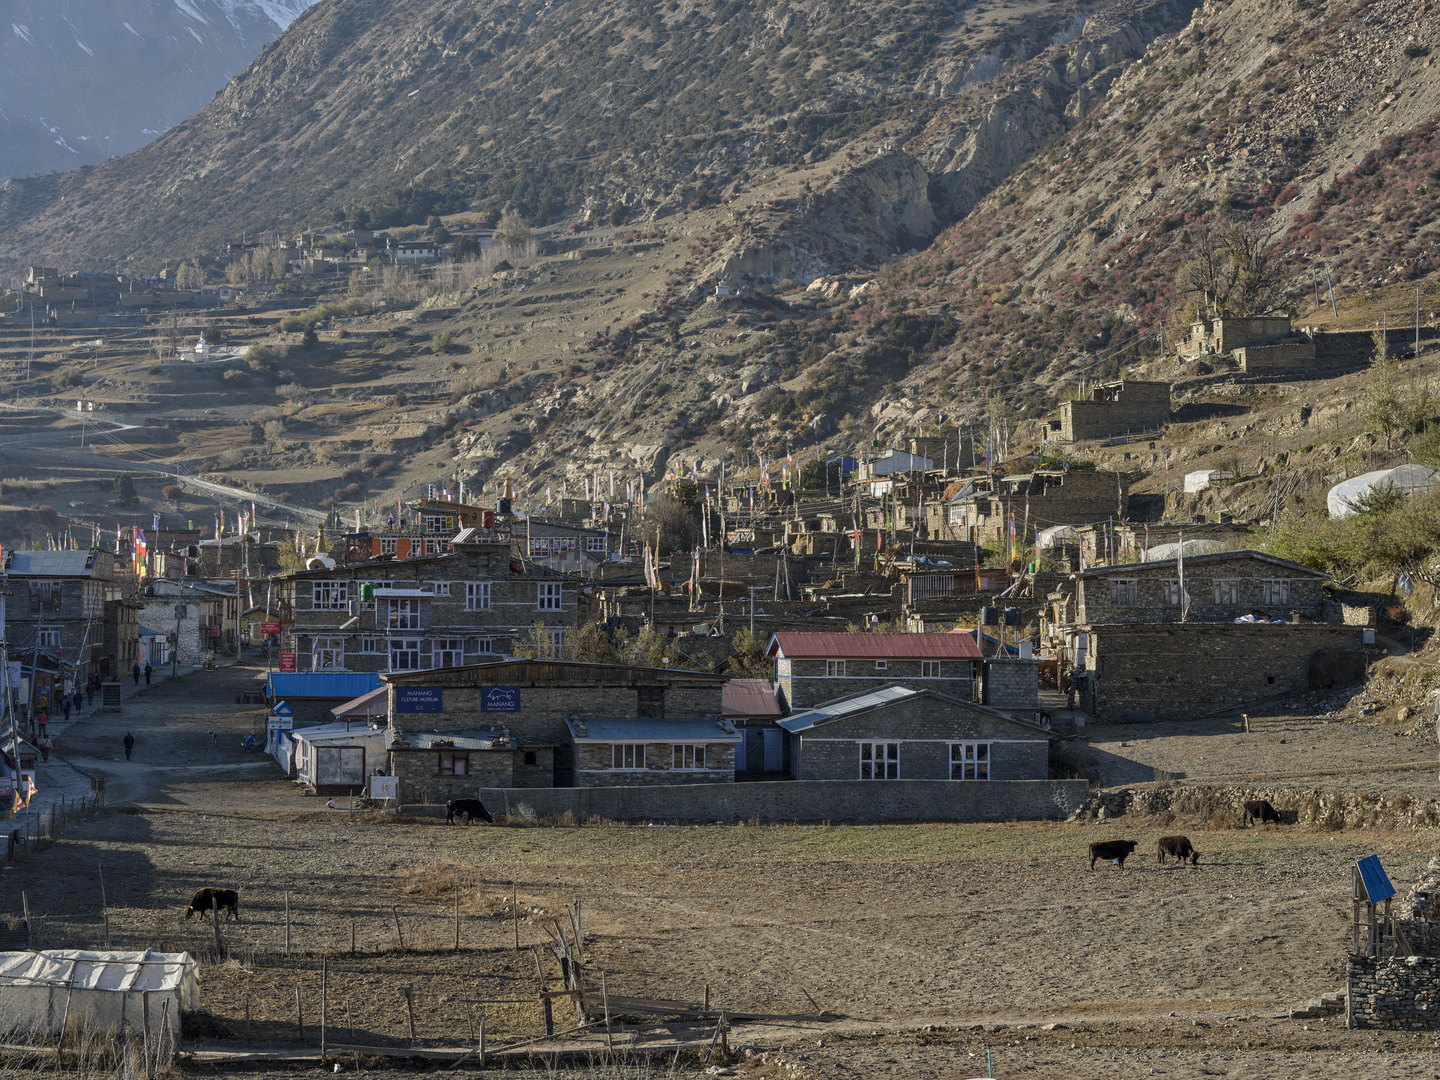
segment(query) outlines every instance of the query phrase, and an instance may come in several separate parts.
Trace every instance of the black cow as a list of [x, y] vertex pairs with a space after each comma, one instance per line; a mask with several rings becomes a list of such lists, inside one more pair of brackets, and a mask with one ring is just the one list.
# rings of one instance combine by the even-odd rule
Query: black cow
[[1093, 872], [1096, 860], [1116, 860], [1122, 868], [1125, 860], [1135, 849], [1138, 842], [1131, 840], [1114, 840], [1093, 843], [1089, 845], [1090, 861], [1090, 868]]
[[1280, 815], [1267, 800], [1253, 800], [1244, 802], [1242, 823], [1248, 826], [1253, 820], [1263, 824], [1273, 821], [1277, 824], [1281, 822]]
[[1192, 865], [1198, 866], [1199, 853], [1195, 850], [1187, 837], [1180, 835], [1161, 837], [1158, 843], [1157, 855], [1160, 863], [1164, 865], [1167, 855], [1174, 857], [1183, 864], [1188, 858]]
[[214, 917], [218, 917], [220, 911], [225, 911], [227, 920], [232, 917], [238, 922], [238, 890], [207, 887], [197, 891], [183, 911], [186, 921], [194, 914], [199, 914], [203, 920], [206, 911], [214, 912]]
[[493, 818], [479, 799], [452, 799], [447, 801], [447, 824], [455, 821], [456, 816], [463, 813], [468, 824], [479, 818], [493, 824]]

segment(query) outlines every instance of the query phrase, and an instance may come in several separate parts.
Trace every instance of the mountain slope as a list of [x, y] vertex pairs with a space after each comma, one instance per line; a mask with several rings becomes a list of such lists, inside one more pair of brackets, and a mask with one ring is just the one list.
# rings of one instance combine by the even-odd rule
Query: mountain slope
[[11, 0], [0, 23], [0, 178], [90, 165], [141, 147], [200, 108], [315, 0]]

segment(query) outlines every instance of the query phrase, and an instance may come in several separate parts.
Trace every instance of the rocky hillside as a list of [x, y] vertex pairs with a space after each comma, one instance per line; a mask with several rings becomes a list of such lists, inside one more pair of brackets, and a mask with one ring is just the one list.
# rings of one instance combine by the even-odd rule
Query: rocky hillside
[[[736, 0], [623, 0], [603, 5], [454, 4], [446, 0], [348, 0], [312, 9], [200, 112], [142, 151], [86, 172], [11, 182], [0, 190], [0, 266], [115, 262], [215, 247], [230, 237], [329, 221], [337, 209], [363, 207], [401, 222], [448, 210], [516, 206], [534, 225], [604, 215], [633, 223], [715, 203], [765, 170], [829, 158], [854, 159], [853, 140], [914, 142], [928, 205], [902, 210], [901, 250], [927, 243], [938, 225], [955, 219], [1020, 161], [1071, 126], [1154, 35], [1185, 25], [1192, 0], [1048, 0], [1024, 5], [837, 0], [743, 4]], [[822, 252], [827, 265], [842, 271], [855, 251]], [[768, 280], [793, 275], [783, 257]]]
[[197, 111], [315, 0], [9, 0], [0, 23], [0, 179], [92, 165], [139, 148]]

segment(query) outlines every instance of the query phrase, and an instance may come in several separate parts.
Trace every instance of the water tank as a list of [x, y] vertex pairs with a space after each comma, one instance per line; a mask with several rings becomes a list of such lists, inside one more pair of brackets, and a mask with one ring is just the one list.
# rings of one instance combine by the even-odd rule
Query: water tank
[[999, 625], [1000, 619], [1000, 612], [998, 608], [992, 607], [983, 607], [980, 613], [982, 626], [995, 626]]
[[1005, 625], [1008, 627], [1018, 627], [1023, 625], [1022, 620], [1022, 613], [1020, 607], [1007, 607], [1004, 612]]
[[497, 512], [501, 515], [508, 515], [512, 513], [512, 500], [505, 498], [498, 499]]
[[360, 593], [360, 598], [362, 602], [372, 602], [374, 599], [374, 592], [375, 588], [374, 583], [367, 582], [361, 584]]
[[480, 515], [480, 519], [481, 527], [487, 529], [493, 528], [495, 523], [495, 512], [491, 510], [483, 510]]

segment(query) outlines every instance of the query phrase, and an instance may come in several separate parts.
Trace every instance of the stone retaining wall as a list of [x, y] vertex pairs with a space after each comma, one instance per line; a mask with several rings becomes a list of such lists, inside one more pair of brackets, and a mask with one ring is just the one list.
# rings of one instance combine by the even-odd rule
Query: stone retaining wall
[[1348, 1013], [1351, 1027], [1411, 1030], [1431, 1030], [1440, 1028], [1440, 958], [1417, 956], [1400, 957], [1379, 961], [1364, 957], [1350, 956], [1347, 966]]
[[[721, 820], [824, 821], [863, 823], [968, 822], [1066, 818], [1086, 800], [1087, 782], [1082, 780], [960, 782], [944, 780], [906, 780], [884, 781], [844, 780], [672, 785], [621, 788], [481, 789], [476, 793], [491, 813], [559, 817], [568, 811], [578, 822], [594, 817], [612, 820], [717, 821]], [[444, 807], [406, 806], [404, 811], [419, 814], [444, 813]]]

